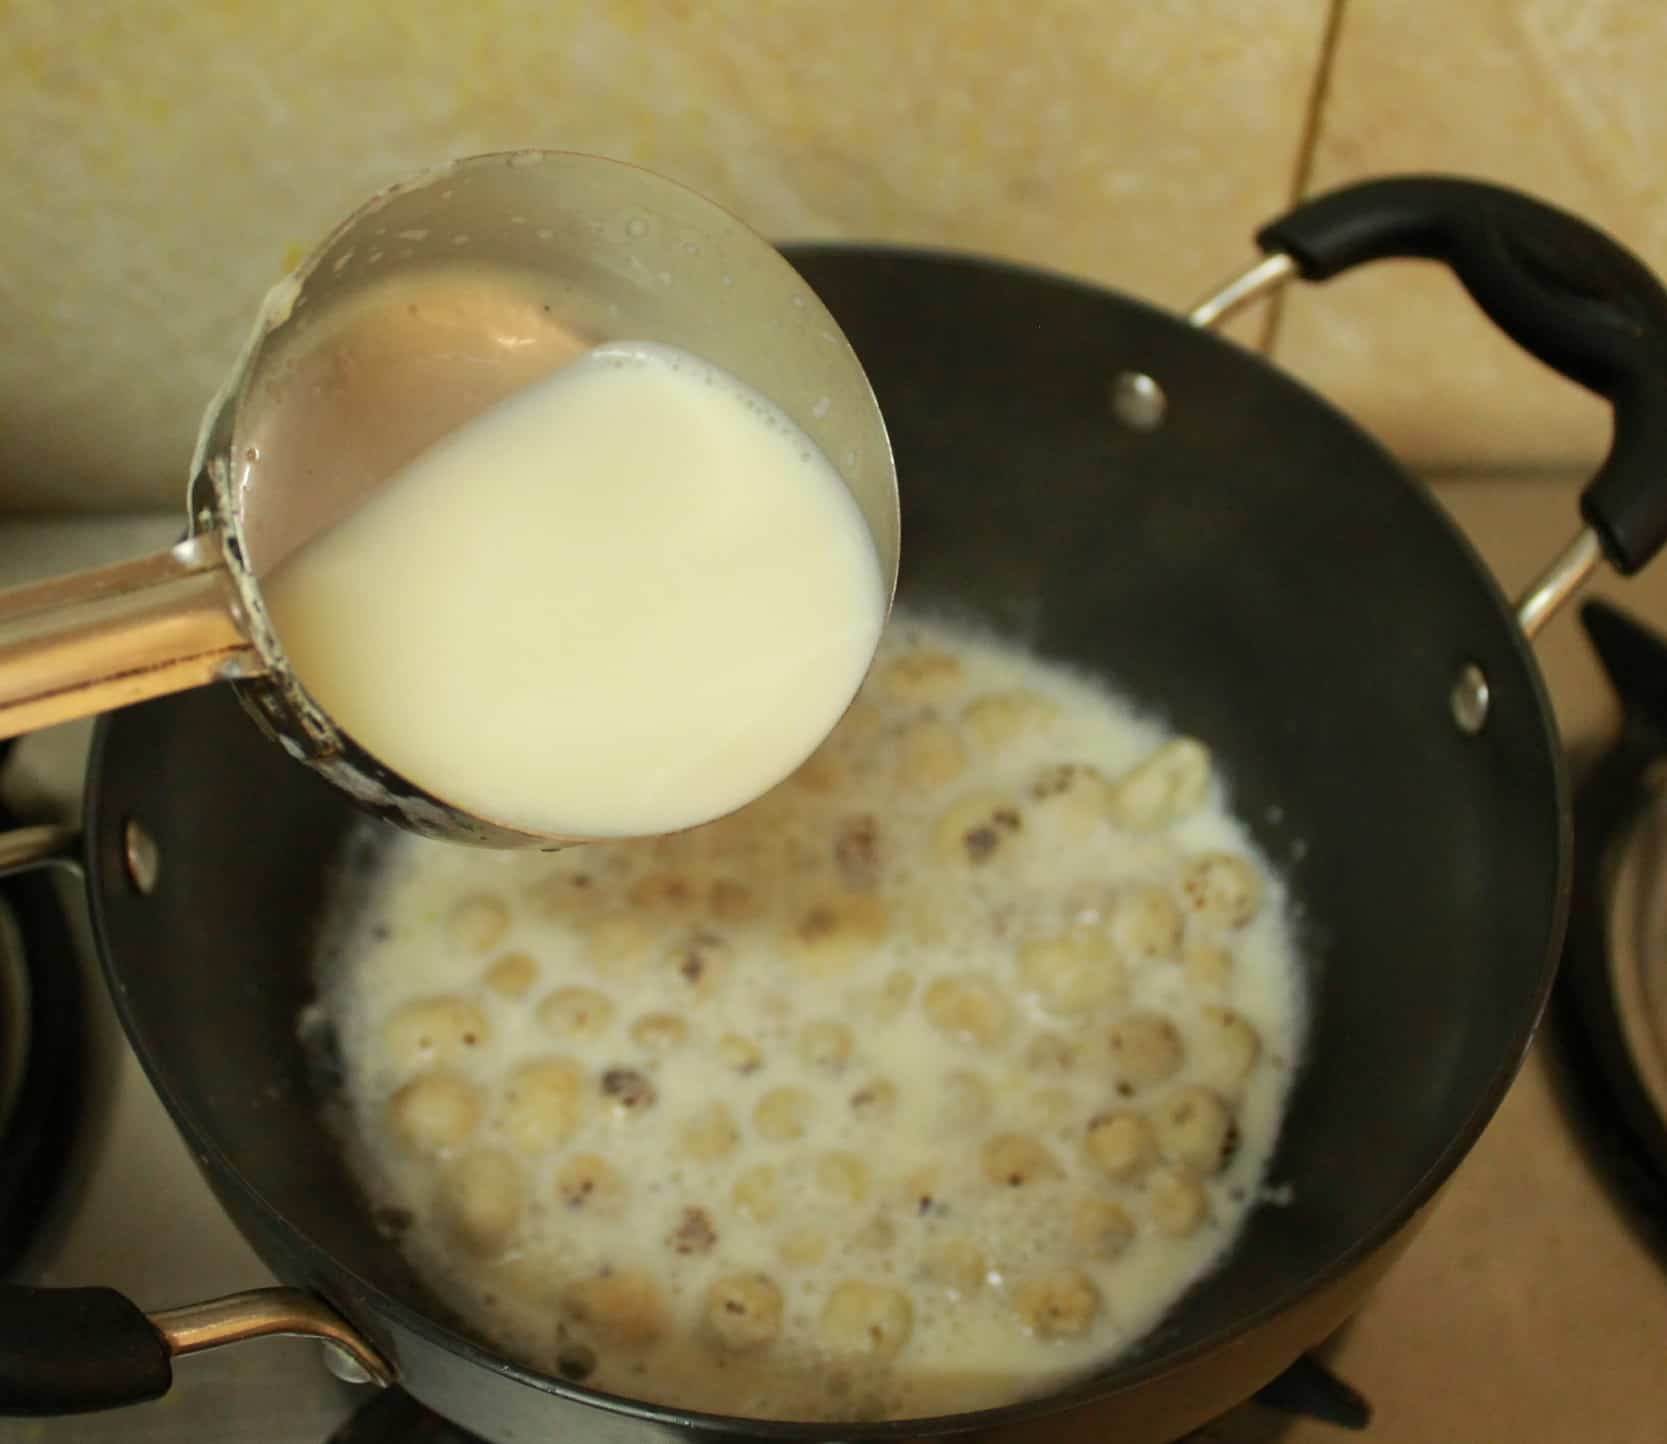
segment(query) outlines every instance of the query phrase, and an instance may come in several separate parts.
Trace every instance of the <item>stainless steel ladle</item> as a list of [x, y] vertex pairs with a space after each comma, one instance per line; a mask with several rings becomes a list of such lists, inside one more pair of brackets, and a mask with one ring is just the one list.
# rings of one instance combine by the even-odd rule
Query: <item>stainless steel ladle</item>
[[885, 427], [864, 372], [836, 322], [779, 252], [726, 211], [678, 185], [631, 165], [570, 152], [524, 151], [464, 159], [385, 190], [348, 219], [268, 297], [236, 368], [207, 411], [191, 470], [186, 540], [158, 555], [0, 592], [0, 738], [212, 682], [230, 684], [271, 737], [371, 810], [425, 835], [505, 848], [566, 842], [468, 813], [379, 763], [332, 723], [295, 678], [267, 618], [249, 522], [256, 502], [261, 516], [341, 516], [364, 498], [365, 479], [324, 475], [307, 484], [328, 494], [259, 494], [259, 473], [239, 463], [240, 421], [258, 387], [320, 335], [325, 318], [393, 277], [460, 262], [536, 277], [561, 323], [591, 344], [626, 338], [678, 345], [724, 368], [776, 403], [819, 446], [844, 478], [868, 525], [889, 588], [895, 585], [899, 545], [898, 489]]

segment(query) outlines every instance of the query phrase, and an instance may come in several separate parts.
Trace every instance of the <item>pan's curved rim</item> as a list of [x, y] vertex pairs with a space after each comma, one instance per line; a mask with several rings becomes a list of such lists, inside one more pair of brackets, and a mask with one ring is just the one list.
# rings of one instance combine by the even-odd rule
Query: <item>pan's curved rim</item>
[[[1405, 482], [1437, 529], [1466, 560], [1487, 597], [1534, 700], [1553, 789], [1551, 822], [1555, 832], [1555, 888], [1538, 976], [1527, 1008], [1512, 1030], [1514, 1044], [1499, 1060], [1466, 1119], [1413, 1186], [1349, 1247], [1248, 1314], [1181, 1349], [1142, 1357], [1048, 1394], [989, 1409], [934, 1417], [838, 1425], [840, 1439], [880, 1441], [1001, 1429], [1111, 1400], [1200, 1363], [1362, 1268], [1412, 1225], [1461, 1163], [1498, 1109], [1534, 1041], [1550, 996], [1568, 918], [1572, 880], [1572, 809], [1567, 769], [1543, 675], [1512, 607], [1475, 547], [1434, 496], [1357, 423], [1298, 380], [1230, 340], [1193, 328], [1172, 312], [1075, 276], [956, 249], [853, 242], [784, 245], [789, 260], [820, 255], [973, 269], [1072, 290], [1098, 305], [1113, 302], [1187, 329], [1199, 345], [1225, 347], [1339, 422]], [[236, 1188], [280, 1236], [289, 1238], [323, 1277], [347, 1277], [394, 1325], [473, 1365], [544, 1394], [659, 1426], [689, 1431], [795, 1441], [827, 1440], [828, 1423], [758, 1419], [682, 1410], [591, 1390], [514, 1364], [391, 1295], [293, 1226], [240, 1171], [170, 1086], [165, 1069], [146, 1046], [119, 980], [102, 903], [109, 849], [100, 845], [121, 819], [104, 817], [99, 784], [115, 713], [98, 720], [88, 762], [85, 859], [88, 900], [100, 963], [127, 1038], [174, 1122], [204, 1164]], [[373, 1325], [364, 1330], [373, 1338], [384, 1332]]]

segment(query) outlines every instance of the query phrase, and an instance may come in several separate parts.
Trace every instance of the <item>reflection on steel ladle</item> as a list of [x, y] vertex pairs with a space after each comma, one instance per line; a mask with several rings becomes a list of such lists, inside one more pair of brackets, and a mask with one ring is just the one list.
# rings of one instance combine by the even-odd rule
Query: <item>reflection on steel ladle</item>
[[[480, 426], [495, 426], [535, 392], [498, 402], [597, 346], [644, 342], [692, 353], [774, 406], [783, 437], [802, 433], [805, 454], [822, 453], [877, 573], [877, 618], [889, 603], [899, 555], [896, 482], [884, 426], [860, 365], [831, 317], [778, 252], [723, 211], [676, 185], [619, 162], [565, 153], [528, 152], [472, 157], [388, 190], [357, 212], [269, 296], [238, 366], [209, 409], [193, 463], [187, 540], [156, 556], [0, 593], [0, 736], [215, 682], [231, 682], [255, 718], [287, 748], [370, 809], [423, 834], [493, 846], [541, 845], [704, 820], [639, 814], [615, 828], [593, 814], [566, 828], [557, 809], [515, 814], [368, 752], [301, 682], [275, 633], [269, 607], [274, 570], [329, 529], [331, 546], [368, 513], [387, 514], [389, 492], [374, 493], [397, 472], [401, 501], [415, 472], [401, 468], [457, 427], [496, 407]], [[294, 395], [337, 397], [334, 425], [284, 428]], [[553, 713], [584, 675], [535, 658], [530, 670], [549, 666]], [[808, 751], [832, 725], [849, 697], [830, 696], [799, 750]], [[525, 541], [512, 514], [497, 519], [508, 553]], [[777, 780], [747, 777], [733, 807]], [[364, 610], [337, 605], [339, 636]], [[734, 567], [716, 573], [743, 595]], [[707, 537], [685, 527], [690, 553]], [[448, 675], [439, 669], [433, 696], [443, 698]], [[695, 598], [706, 605], [723, 587], [712, 585]], [[678, 609], [695, 593], [668, 593]], [[766, 605], [756, 621], [781, 623]], [[548, 631], [562, 642], [560, 615]]]

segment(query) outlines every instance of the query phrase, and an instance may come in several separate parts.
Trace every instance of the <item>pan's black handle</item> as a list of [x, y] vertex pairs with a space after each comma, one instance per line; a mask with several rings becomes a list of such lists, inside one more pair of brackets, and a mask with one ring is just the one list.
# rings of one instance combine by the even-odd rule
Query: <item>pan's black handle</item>
[[311, 1337], [337, 1352], [364, 1378], [383, 1386], [394, 1382], [395, 1370], [372, 1343], [320, 1297], [301, 1289], [281, 1286], [252, 1290], [148, 1315], [121, 1294], [106, 1288], [42, 1288], [0, 1284], [0, 1416], [80, 1413], [142, 1402], [165, 1394], [172, 1382], [171, 1357], [273, 1335]]
[[171, 1352], [165, 1340], [143, 1311], [121, 1294], [108, 1288], [41, 1288], [0, 1284], [0, 1415], [45, 1415], [86, 1412], [143, 1402], [165, 1394], [172, 1383]]
[[1667, 541], [1667, 291], [1640, 260], [1613, 239], [1567, 212], [1511, 189], [1467, 179], [1436, 176], [1407, 176], [1368, 181], [1319, 195], [1257, 233], [1262, 249], [1287, 253], [1305, 279], [1322, 281], [1359, 264], [1391, 257], [1431, 258], [1449, 266], [1488, 316], [1526, 351], [1611, 402], [1614, 432], [1609, 454], [1582, 496], [1582, 513], [1614, 567], [1628, 575], [1640, 569]]

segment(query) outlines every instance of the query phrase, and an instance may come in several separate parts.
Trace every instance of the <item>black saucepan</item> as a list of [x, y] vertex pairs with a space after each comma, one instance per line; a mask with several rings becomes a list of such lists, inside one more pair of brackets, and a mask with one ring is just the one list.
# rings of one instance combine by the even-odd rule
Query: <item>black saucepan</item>
[[[1259, 1206], [1228, 1262], [1194, 1289], [1133, 1355], [1063, 1393], [1004, 1409], [913, 1423], [839, 1426], [842, 1439], [1017, 1432], [1042, 1420], [1050, 1438], [1167, 1440], [1243, 1398], [1335, 1328], [1394, 1257], [1504, 1095], [1541, 1014], [1562, 933], [1569, 874], [1569, 815], [1562, 761], [1542, 686], [1516, 613], [1426, 490], [1340, 414], [1258, 357], [1178, 317], [1073, 281], [964, 256], [813, 246], [792, 257], [846, 329], [870, 374], [893, 434], [904, 504], [903, 605], [947, 609], [1108, 679], [1215, 749], [1242, 814], [1285, 869], [1309, 923], [1313, 1034], [1272, 1171], [1289, 1202]], [[224, 1206], [287, 1289], [150, 1317], [108, 1290], [0, 1290], [0, 1407], [20, 1412], [112, 1406], [166, 1390], [170, 1353], [270, 1331], [329, 1332], [432, 1408], [495, 1441], [697, 1433], [816, 1439], [828, 1426], [758, 1423], [633, 1404], [515, 1367], [450, 1324], [375, 1226], [324, 1124], [295, 1021], [311, 990], [307, 957], [338, 844], [355, 817], [342, 796], [264, 741], [223, 688], [135, 706], [101, 723], [89, 775], [83, 863], [102, 961], [128, 1035]], [[1583, 500], [1586, 528], [1525, 618], [1536, 619], [1601, 554], [1625, 572], [1642, 566], [1667, 534], [1667, 295], [1632, 257], [1575, 219], [1516, 194], [1467, 182], [1406, 177], [1322, 196], [1266, 230], [1250, 290], [1291, 272], [1315, 281], [1380, 256], [1444, 260], [1507, 333], [1613, 405], [1615, 445]]]

